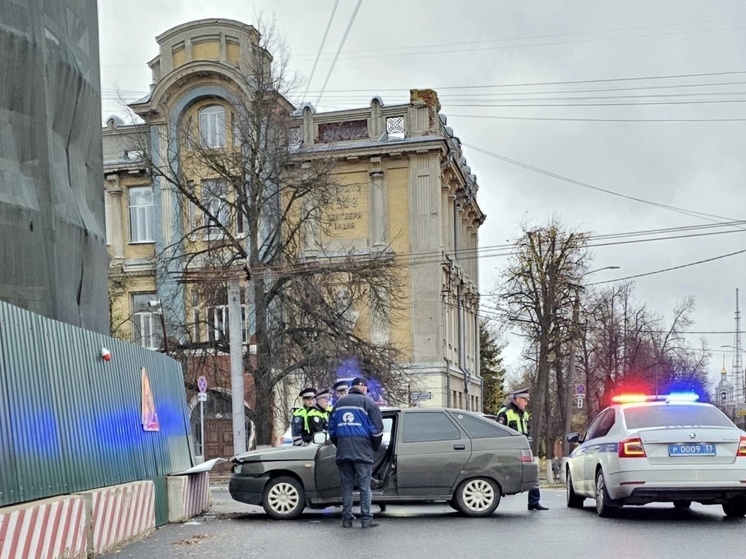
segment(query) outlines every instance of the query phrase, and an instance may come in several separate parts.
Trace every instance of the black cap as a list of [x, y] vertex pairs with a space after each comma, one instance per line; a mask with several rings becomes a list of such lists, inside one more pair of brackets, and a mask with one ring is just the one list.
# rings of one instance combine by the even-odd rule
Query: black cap
[[364, 378], [360, 377], [357, 377], [353, 379], [351, 383], [351, 387], [358, 386], [366, 386], [367, 388], [367, 382]]
[[317, 396], [316, 395], [316, 389], [312, 387], [307, 387], [302, 390], [299, 395], [300, 398], [311, 397]]
[[344, 390], [348, 390], [350, 386], [348, 381], [341, 380], [337, 382], [336, 382], [333, 387], [335, 391]]
[[316, 399], [324, 398], [329, 399], [330, 397], [330, 391], [327, 389], [323, 389], [316, 394]]

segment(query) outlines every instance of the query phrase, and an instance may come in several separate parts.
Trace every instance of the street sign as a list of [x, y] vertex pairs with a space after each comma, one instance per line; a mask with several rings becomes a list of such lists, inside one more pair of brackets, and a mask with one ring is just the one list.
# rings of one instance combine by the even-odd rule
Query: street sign
[[576, 404], [577, 408], [582, 409], [584, 405], [584, 398], [580, 397], [579, 396], [576, 400]]
[[202, 376], [201, 375], [198, 379], [198, 388], [200, 393], [205, 393], [207, 390], [207, 381], [206, 377]]
[[742, 403], [738, 404], [737, 415], [739, 416], [746, 417], [746, 404]]
[[198, 401], [201, 402], [205, 402], [207, 399], [207, 394], [203, 392], [202, 392], [198, 394]]
[[586, 391], [586, 387], [585, 384], [576, 384], [576, 395], [581, 396], [581, 395], [585, 395]]
[[409, 394], [412, 401], [427, 400], [431, 399], [432, 395], [431, 392], [413, 392]]

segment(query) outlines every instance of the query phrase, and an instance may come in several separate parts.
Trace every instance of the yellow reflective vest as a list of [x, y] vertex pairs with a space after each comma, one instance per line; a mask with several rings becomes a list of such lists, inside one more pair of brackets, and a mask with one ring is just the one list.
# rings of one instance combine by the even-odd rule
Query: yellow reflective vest
[[[505, 406], [498, 411], [498, 422], [505, 424], [506, 426], [527, 436], [529, 435], [530, 425], [530, 413], [526, 411], [521, 412], [516, 410], [514, 406]], [[506, 418], [504, 422], [499, 420], [502, 417]]]

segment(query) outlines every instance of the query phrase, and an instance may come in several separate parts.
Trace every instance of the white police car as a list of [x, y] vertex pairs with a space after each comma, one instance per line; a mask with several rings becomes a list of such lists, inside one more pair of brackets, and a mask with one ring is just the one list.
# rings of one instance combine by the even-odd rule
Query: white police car
[[697, 396], [693, 394], [673, 394], [664, 398], [634, 395], [615, 397], [615, 404], [600, 412], [582, 438], [576, 433], [567, 434], [567, 441], [580, 444], [570, 455], [565, 466], [567, 507], [581, 508], [586, 497], [595, 499], [597, 513], [603, 517], [613, 516], [623, 505], [642, 505], [653, 502], [671, 502], [677, 508], [688, 508], [693, 501], [705, 504], [720, 504], [728, 517], [743, 517], [746, 513], [746, 433], [740, 429], [719, 409], [709, 404], [696, 402]]

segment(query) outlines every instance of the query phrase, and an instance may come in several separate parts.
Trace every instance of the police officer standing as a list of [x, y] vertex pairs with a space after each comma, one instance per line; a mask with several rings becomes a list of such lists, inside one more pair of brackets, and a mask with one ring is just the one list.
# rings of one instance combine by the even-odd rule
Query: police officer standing
[[[502, 407], [499, 411], [496, 418], [497, 422], [523, 434], [527, 437], [530, 435], [530, 414], [526, 409], [528, 403], [529, 395], [528, 389], [521, 389], [512, 393], [509, 401], [506, 406]], [[540, 504], [540, 491], [538, 486], [529, 491], [528, 496], [528, 510], [544, 511], [549, 509]]]
[[349, 382], [344, 380], [340, 380], [335, 383], [333, 387], [335, 392], [335, 401], [334, 399], [335, 404], [338, 399], [343, 397], [347, 395], [349, 391]]
[[314, 398], [316, 395], [316, 388], [308, 387], [302, 390], [299, 395], [303, 402], [303, 406], [294, 410], [292, 418], [291, 429], [292, 437], [294, 446], [299, 446], [312, 442], [312, 433], [310, 425], [311, 418], [308, 415], [315, 409], [314, 402]]
[[317, 432], [327, 430], [330, 415], [332, 409], [329, 404], [330, 396], [330, 392], [327, 388], [316, 393], [315, 400], [316, 401], [315, 405], [308, 413], [308, 419], [309, 429], [312, 435]]

